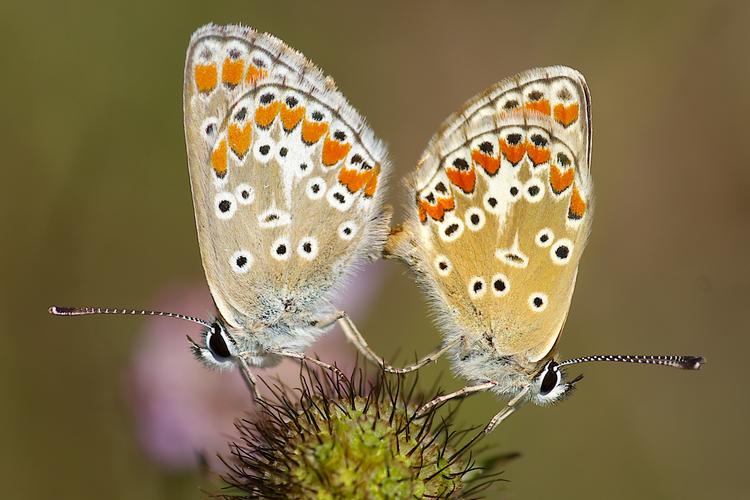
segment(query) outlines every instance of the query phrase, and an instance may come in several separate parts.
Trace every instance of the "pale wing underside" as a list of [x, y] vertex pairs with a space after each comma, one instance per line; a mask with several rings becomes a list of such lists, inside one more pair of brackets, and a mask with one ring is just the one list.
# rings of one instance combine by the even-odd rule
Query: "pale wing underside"
[[448, 335], [484, 336], [500, 355], [522, 356], [531, 363], [548, 356], [559, 335], [570, 304], [579, 260], [587, 239], [592, 215], [593, 189], [589, 168], [591, 146], [588, 90], [582, 76], [570, 68], [554, 67], [526, 72], [502, 82], [470, 101], [461, 111], [450, 117], [431, 141], [410, 183], [417, 206], [403, 233], [392, 243], [395, 252], [412, 264], [437, 307]]
[[311, 312], [356, 262], [379, 253], [387, 235], [388, 217], [382, 213], [383, 175], [389, 168], [384, 147], [329, 80], [303, 56], [272, 36], [238, 26], [208, 26], [197, 31], [192, 37], [187, 56], [184, 85], [185, 130], [196, 220], [203, 264], [211, 292], [224, 318], [236, 327], [258, 328], [278, 321], [280, 316]]

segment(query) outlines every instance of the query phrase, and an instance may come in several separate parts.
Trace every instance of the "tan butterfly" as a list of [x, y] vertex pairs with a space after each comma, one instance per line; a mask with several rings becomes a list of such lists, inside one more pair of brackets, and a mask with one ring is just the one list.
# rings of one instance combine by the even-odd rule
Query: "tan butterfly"
[[[188, 48], [184, 79], [184, 123], [197, 232], [206, 278], [220, 315], [213, 322], [173, 313], [100, 308], [50, 308], [54, 315], [106, 314], [139, 314], [169, 316], [205, 325], [202, 341], [191, 344], [196, 356], [210, 367], [225, 368], [239, 367], [252, 389], [256, 384], [249, 368], [274, 364], [282, 357], [306, 359], [302, 351], [338, 320], [348, 336], [371, 360], [382, 361], [371, 352], [346, 314], [331, 305], [330, 296], [359, 263], [380, 256], [389, 228], [390, 210], [383, 206], [384, 178], [390, 168], [385, 147], [337, 89], [333, 81], [299, 53], [271, 35], [258, 33], [248, 27], [207, 25], [194, 32]], [[331, 368], [318, 360], [310, 361]]]
[[551, 404], [570, 392], [578, 378], [566, 383], [561, 367], [588, 361], [614, 361], [654, 364], [691, 369], [699, 368], [704, 359], [690, 356], [593, 356], [561, 362], [556, 360], [556, 349], [570, 306], [580, 260], [591, 228], [594, 196], [590, 170], [591, 152], [591, 114], [589, 90], [582, 75], [569, 68], [559, 66], [530, 70], [500, 82], [467, 102], [461, 110], [448, 118], [430, 142], [408, 184], [416, 204], [407, 221], [392, 236], [385, 251], [402, 259], [410, 266], [438, 313], [438, 324], [445, 337], [443, 347], [425, 360], [449, 350], [456, 372], [476, 384], [435, 399], [423, 407], [422, 413], [448, 400], [486, 389], [510, 398], [509, 404], [485, 427], [488, 433], [521, 402], [530, 400], [538, 404]]

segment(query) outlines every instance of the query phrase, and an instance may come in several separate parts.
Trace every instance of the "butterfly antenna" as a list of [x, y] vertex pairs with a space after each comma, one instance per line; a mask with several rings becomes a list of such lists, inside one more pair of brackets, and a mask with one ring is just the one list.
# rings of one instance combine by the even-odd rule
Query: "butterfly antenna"
[[567, 360], [559, 363], [559, 367], [576, 364], [590, 362], [615, 362], [645, 364], [668, 366], [682, 369], [697, 370], [705, 363], [705, 359], [701, 356], [652, 355], [594, 355]]
[[189, 321], [206, 327], [211, 328], [211, 324], [203, 319], [176, 313], [148, 310], [139, 310], [95, 307], [80, 307], [82, 308], [53, 306], [49, 308], [49, 314], [60, 316], [73, 316], [106, 314], [115, 315], [156, 316], [179, 319]]

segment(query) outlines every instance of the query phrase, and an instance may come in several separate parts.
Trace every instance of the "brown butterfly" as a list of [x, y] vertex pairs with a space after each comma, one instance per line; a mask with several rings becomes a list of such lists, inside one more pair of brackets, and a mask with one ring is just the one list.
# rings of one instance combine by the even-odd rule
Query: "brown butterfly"
[[570, 305], [581, 256], [591, 229], [594, 196], [591, 172], [591, 111], [589, 90], [582, 75], [573, 69], [559, 66], [530, 70], [504, 80], [467, 102], [462, 109], [447, 119], [427, 147], [408, 183], [415, 204], [406, 222], [392, 236], [385, 252], [399, 257], [411, 267], [438, 314], [437, 322], [444, 335], [444, 345], [425, 360], [449, 351], [456, 372], [475, 384], [434, 400], [422, 407], [421, 414], [450, 399], [486, 389], [511, 399], [508, 404], [485, 428], [488, 433], [526, 399], [542, 405], [556, 402], [570, 392], [578, 378], [565, 382], [562, 367], [591, 360], [654, 364], [698, 370], [704, 358], [689, 356], [592, 356], [560, 362], [555, 355]]
[[212, 321], [171, 313], [101, 308], [50, 308], [56, 315], [123, 314], [159, 315], [191, 321], [205, 326], [202, 340], [191, 343], [195, 355], [208, 366], [221, 369], [238, 366], [254, 391], [255, 381], [248, 368], [273, 365], [283, 357], [302, 359], [333, 369], [329, 364], [306, 357], [302, 352], [338, 320], [349, 338], [373, 361], [383, 362], [371, 351], [346, 314], [332, 306], [330, 297], [361, 262], [379, 257], [389, 232], [390, 209], [383, 206], [384, 180], [390, 169], [386, 148], [337, 89], [332, 79], [326, 76], [304, 56], [270, 34], [259, 33], [247, 27], [207, 25], [194, 32], [188, 48], [183, 87], [184, 124], [197, 232], [206, 278], [219, 313]]

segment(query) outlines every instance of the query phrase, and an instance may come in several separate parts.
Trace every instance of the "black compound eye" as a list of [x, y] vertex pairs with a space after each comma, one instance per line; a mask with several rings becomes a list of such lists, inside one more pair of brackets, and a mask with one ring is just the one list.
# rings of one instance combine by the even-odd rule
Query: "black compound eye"
[[559, 379], [559, 373], [550, 366], [548, 366], [545, 371], [541, 384], [540, 389], [540, 393], [543, 397], [547, 395], [558, 385]]
[[215, 324], [212, 328], [212, 330], [208, 337], [207, 345], [212, 354], [217, 358], [222, 359], [230, 358], [231, 354], [223, 336], [221, 335], [219, 326]]

